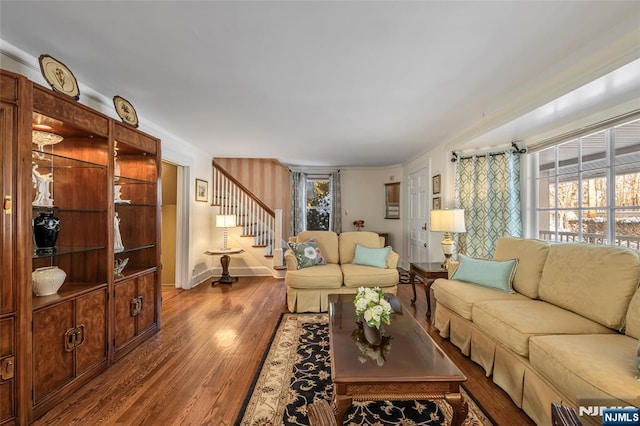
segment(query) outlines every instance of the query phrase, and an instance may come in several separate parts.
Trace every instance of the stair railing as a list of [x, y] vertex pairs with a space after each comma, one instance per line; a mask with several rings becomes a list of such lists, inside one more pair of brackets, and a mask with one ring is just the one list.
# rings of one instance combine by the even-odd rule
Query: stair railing
[[[214, 162], [213, 169], [213, 205], [219, 206], [221, 214], [235, 215], [237, 224], [242, 227], [242, 237], [253, 237], [253, 247], [267, 247], [271, 249], [269, 254], [273, 255], [274, 267], [282, 267], [282, 211], [280, 210], [278, 215], [261, 200], [225, 170], [218, 167]], [[276, 223], [277, 218], [281, 223]]]

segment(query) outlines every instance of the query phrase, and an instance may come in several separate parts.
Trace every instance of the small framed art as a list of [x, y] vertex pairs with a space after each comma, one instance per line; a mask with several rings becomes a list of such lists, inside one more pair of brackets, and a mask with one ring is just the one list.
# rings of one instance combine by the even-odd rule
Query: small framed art
[[440, 210], [441, 208], [441, 197], [434, 197], [433, 200], [432, 206], [432, 210]]
[[441, 190], [441, 176], [439, 173], [438, 175], [434, 175], [432, 179], [433, 192], [434, 196], [436, 194], [440, 194]]
[[204, 180], [198, 179], [196, 179], [196, 195], [195, 200], [199, 202], [204, 202], [208, 201], [208, 182]]

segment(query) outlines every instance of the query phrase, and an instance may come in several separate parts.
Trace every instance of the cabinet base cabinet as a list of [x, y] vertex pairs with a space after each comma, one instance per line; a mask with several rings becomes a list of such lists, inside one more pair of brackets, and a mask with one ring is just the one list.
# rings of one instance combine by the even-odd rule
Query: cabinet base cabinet
[[14, 420], [16, 416], [15, 395], [16, 390], [15, 375], [16, 365], [14, 337], [15, 333], [15, 322], [14, 318], [11, 317], [0, 320], [0, 425], [4, 424], [8, 424]]
[[34, 356], [33, 361], [33, 401], [35, 418], [47, 411], [62, 397], [72, 392], [93, 376], [107, 367], [107, 288], [105, 286], [99, 289], [63, 302], [37, 310], [33, 315], [34, 326], [33, 339]]
[[121, 281], [115, 284], [115, 315], [114, 348], [115, 357], [118, 359], [131, 350], [151, 333], [157, 330], [156, 291], [157, 285], [157, 275], [154, 271]]

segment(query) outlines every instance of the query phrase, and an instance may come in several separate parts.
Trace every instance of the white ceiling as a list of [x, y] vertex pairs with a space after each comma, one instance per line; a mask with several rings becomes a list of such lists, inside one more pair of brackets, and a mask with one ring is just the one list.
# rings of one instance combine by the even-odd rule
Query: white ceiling
[[[523, 1], [501, 2], [429, 2], [199, 1], [0, 1], [0, 38], [36, 57], [45, 52], [65, 63], [83, 84], [107, 96], [120, 95], [132, 102], [142, 122], [148, 121], [215, 156], [276, 158], [289, 165], [348, 166], [380, 166], [404, 163], [438, 145], [463, 146], [475, 143], [497, 144], [525, 138], [549, 123], [537, 116], [530, 119], [522, 131], [512, 121], [590, 81], [640, 57], [640, 2], [529, 2]], [[607, 91], [590, 100], [592, 110], [578, 108], [572, 119], [601, 107], [640, 97], [640, 81], [631, 89], [611, 94]]]

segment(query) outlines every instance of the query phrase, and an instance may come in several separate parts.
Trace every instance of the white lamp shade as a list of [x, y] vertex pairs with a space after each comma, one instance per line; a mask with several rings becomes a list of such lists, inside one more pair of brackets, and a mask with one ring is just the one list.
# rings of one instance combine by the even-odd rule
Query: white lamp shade
[[466, 232], [464, 214], [464, 209], [452, 209], [450, 210], [432, 210], [430, 215], [431, 227], [431, 231], [442, 232], [448, 232], [455, 233]]
[[236, 216], [234, 215], [217, 215], [216, 218], [216, 227], [221, 228], [231, 227], [235, 227], [236, 225]]

